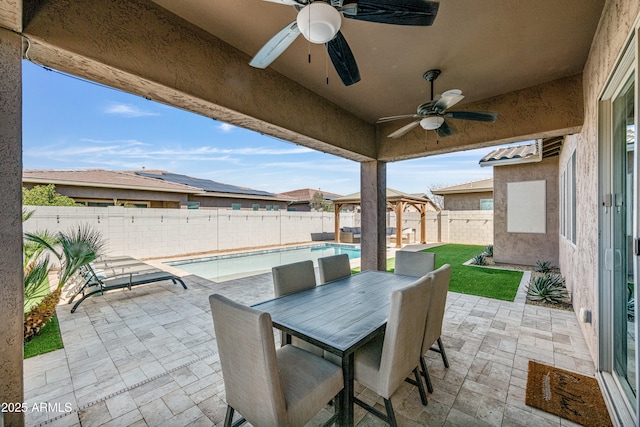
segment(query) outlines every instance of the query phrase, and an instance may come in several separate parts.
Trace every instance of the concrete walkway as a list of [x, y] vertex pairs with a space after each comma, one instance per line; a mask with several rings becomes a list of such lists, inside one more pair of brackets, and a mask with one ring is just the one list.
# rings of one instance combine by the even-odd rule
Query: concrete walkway
[[[26, 360], [24, 365], [25, 395], [28, 406], [43, 410], [26, 412], [26, 425], [81, 426], [202, 426], [222, 425], [225, 412], [224, 389], [207, 295], [219, 293], [246, 304], [253, 304], [273, 297], [273, 286], [270, 274], [220, 283], [216, 283], [194, 276], [185, 276], [188, 291], [169, 282], [107, 293], [103, 296], [88, 298], [73, 315], [66, 304], [57, 308], [65, 349]], [[427, 407], [421, 406], [416, 388], [405, 382], [392, 398], [400, 426], [568, 426], [574, 424], [553, 415], [529, 407], [524, 404], [528, 361], [535, 360], [592, 376], [595, 370], [574, 313], [524, 304], [524, 288], [522, 284], [516, 302], [507, 302], [449, 292], [444, 323], [443, 339], [451, 367], [445, 370], [438, 353], [429, 354], [429, 369], [435, 386]], [[356, 406], [357, 426], [381, 426], [386, 424]], [[382, 400], [369, 391], [358, 386], [360, 398], [383, 407]], [[330, 413], [325, 409], [309, 425], [321, 425]]]

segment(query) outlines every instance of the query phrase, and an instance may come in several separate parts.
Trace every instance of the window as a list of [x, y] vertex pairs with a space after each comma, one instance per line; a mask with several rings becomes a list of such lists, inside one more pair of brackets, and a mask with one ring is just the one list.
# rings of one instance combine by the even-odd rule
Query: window
[[272, 209], [272, 205], [265, 205], [265, 208], [267, 211], [271, 211]]
[[278, 211], [279, 209], [279, 205], [274, 205], [273, 208], [274, 211]]
[[259, 209], [259, 204], [252, 204], [252, 208], [254, 211], [258, 211]]
[[231, 208], [232, 206], [232, 210], [241, 210], [241, 204], [239, 203], [232, 203]]
[[480, 210], [493, 210], [493, 199], [481, 199], [480, 202]]
[[187, 201], [187, 209], [200, 209], [200, 202]]
[[561, 174], [560, 181], [560, 234], [572, 243], [576, 243], [576, 192], [575, 188], [576, 178], [576, 154], [575, 149]]

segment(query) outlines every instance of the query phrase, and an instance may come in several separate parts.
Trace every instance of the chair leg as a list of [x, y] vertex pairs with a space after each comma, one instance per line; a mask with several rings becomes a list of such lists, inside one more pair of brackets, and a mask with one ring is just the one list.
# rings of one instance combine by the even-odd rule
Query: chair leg
[[441, 338], [439, 337], [437, 340], [437, 341], [440, 351], [441, 357], [442, 355], [443, 362], [446, 368], [449, 368], [449, 363], [446, 354]]
[[227, 405], [226, 416], [225, 415], [224, 427], [231, 427], [232, 425], [233, 418], [234, 412], [234, 408], [230, 407], [232, 406]]
[[387, 413], [388, 421], [390, 425], [390, 427], [397, 427], [397, 423], [394, 410], [390, 399], [385, 398], [384, 401]]
[[425, 391], [424, 388], [420, 375], [418, 368], [417, 367], [414, 369], [414, 373], [416, 380], [418, 389], [423, 406], [427, 406], [428, 404]]
[[426, 385], [427, 385], [427, 389], [429, 393], [433, 393], [433, 388], [428, 371], [424, 356], [421, 356], [420, 360], [421, 362], [422, 373], [425, 379]]

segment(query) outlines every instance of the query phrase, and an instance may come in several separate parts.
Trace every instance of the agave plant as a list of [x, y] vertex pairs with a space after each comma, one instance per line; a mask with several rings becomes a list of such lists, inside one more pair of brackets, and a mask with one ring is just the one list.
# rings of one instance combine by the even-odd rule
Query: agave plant
[[528, 298], [533, 301], [543, 301], [556, 304], [562, 302], [567, 297], [568, 293], [564, 285], [565, 280], [561, 275], [555, 274], [545, 274], [542, 276], [538, 276], [532, 279], [529, 284], [528, 294]]
[[493, 257], [493, 245], [489, 245], [485, 246], [483, 254], [487, 257]]
[[486, 258], [484, 254], [479, 254], [475, 256], [472, 259], [471, 263], [475, 265], [486, 265]]
[[549, 273], [553, 268], [552, 264], [548, 261], [537, 260], [536, 263], [534, 271], [544, 273]]

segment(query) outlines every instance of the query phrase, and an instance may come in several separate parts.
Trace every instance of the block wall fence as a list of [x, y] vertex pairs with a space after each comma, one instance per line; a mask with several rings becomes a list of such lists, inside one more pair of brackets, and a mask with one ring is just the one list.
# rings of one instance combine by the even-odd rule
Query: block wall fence
[[[35, 212], [31, 218], [23, 224], [24, 232], [47, 230], [51, 232], [66, 231], [85, 223], [100, 232], [107, 242], [106, 253], [112, 256], [127, 255], [143, 259], [262, 247], [311, 242], [313, 236], [332, 234], [334, 230], [334, 214], [330, 212], [248, 211], [226, 210], [146, 209], [117, 207], [68, 207], [26, 206], [26, 210]], [[427, 213], [427, 242], [479, 244], [490, 244], [493, 239], [493, 211], [444, 211]], [[403, 228], [413, 228], [419, 240], [419, 213], [406, 211], [403, 215]], [[361, 226], [360, 213], [340, 213], [340, 225], [349, 227]], [[387, 223], [388, 227], [395, 227], [395, 213], [387, 213]]]

